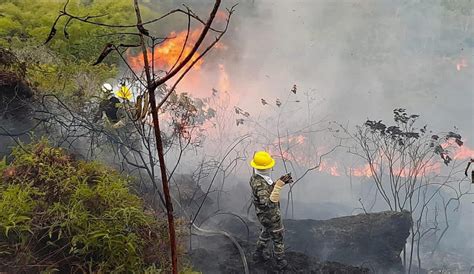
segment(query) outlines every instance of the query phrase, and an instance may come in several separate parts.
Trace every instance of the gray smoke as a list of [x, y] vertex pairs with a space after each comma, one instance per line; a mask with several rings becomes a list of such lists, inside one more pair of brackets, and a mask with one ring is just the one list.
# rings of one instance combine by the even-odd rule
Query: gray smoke
[[[470, 0], [418, 0], [408, 1], [374, 0], [365, 1], [357, 0], [336, 1], [327, 0], [242, 0], [237, 7], [229, 31], [222, 42], [229, 47], [226, 51], [213, 51], [206, 59], [207, 63], [225, 65], [230, 81], [229, 93], [237, 96], [236, 105], [249, 112], [252, 118], [270, 126], [274, 125], [275, 101], [279, 97], [284, 103], [293, 86], [297, 85], [297, 94], [291, 97], [294, 101], [281, 116], [284, 126], [294, 130], [303, 127], [308, 119], [336, 121], [353, 128], [368, 119], [391, 121], [393, 108], [404, 107], [410, 113], [420, 114], [420, 125], [427, 124], [436, 131], [457, 128], [469, 147], [474, 148], [474, 95], [473, 91], [474, 59], [474, 21], [473, 17], [474, 3]], [[358, 198], [367, 198], [376, 192], [370, 179], [335, 177], [315, 171], [294, 187], [294, 217], [323, 219], [360, 212]], [[467, 198], [460, 208], [444, 243], [448, 247], [456, 246], [468, 250], [467, 257], [474, 258], [474, 239], [471, 234], [474, 229], [474, 208], [471, 203], [472, 198]], [[227, 209], [240, 213], [245, 212], [250, 193], [248, 183], [251, 172], [246, 160], [239, 161], [226, 183], [227, 192], [220, 200], [228, 200]], [[148, 7], [159, 7], [162, 11], [185, 2], [205, 19], [213, 0], [164, 1], [152, 0], [145, 3]], [[218, 151], [214, 151], [216, 142], [205, 146], [205, 150], [190, 153], [178, 172], [185, 173], [196, 166], [192, 155], [218, 156], [222, 158], [223, 150], [236, 135], [224, 137]], [[274, 140], [275, 127], [251, 136], [245, 156], [251, 157], [256, 145]], [[228, 119], [229, 134], [243, 131], [235, 126], [235, 119]], [[272, 176], [277, 177], [284, 172], [283, 164], [279, 161]], [[330, 141], [330, 136], [317, 136], [313, 141], [320, 144]], [[181, 30], [167, 24], [163, 32], [185, 30], [184, 23]], [[222, 5], [229, 8], [238, 1], [224, 0]], [[342, 151], [336, 155], [339, 159], [347, 157]], [[263, 97], [272, 106], [260, 104]], [[312, 103], [309, 109], [306, 104], [309, 99]], [[217, 71], [209, 69], [211, 75]], [[232, 104], [227, 111], [233, 111]], [[283, 209], [288, 201], [283, 201]]]
[[[238, 106], [251, 113], [254, 119], [269, 120], [270, 106], [261, 106], [261, 97], [274, 106], [276, 98], [286, 99], [294, 84], [298, 89], [297, 95], [291, 98], [301, 101], [302, 107], [292, 106], [282, 119], [287, 120], [285, 125], [295, 128], [302, 125], [308, 114], [305, 103], [309, 97], [314, 103], [310, 110], [312, 117], [338, 121], [353, 129], [355, 125], [361, 125], [367, 118], [391, 122], [392, 110], [399, 107], [406, 108], [408, 112], [421, 115], [419, 126], [426, 124], [435, 131], [447, 131], [456, 128], [466, 141], [467, 147], [474, 148], [474, 94], [472, 90], [474, 70], [474, 38], [473, 16], [474, 4], [471, 0], [401, 1], [379, 0], [375, 1], [287, 0], [262, 1], [240, 1], [229, 32], [223, 42], [229, 46], [227, 53], [215, 52], [210, 55], [211, 61], [224, 63], [228, 71], [231, 83], [229, 92], [239, 96]], [[358, 198], [373, 195], [375, 189], [368, 190], [371, 180], [354, 178], [350, 184], [347, 177], [334, 177], [315, 172], [300, 183], [294, 190], [294, 197], [299, 206], [295, 206], [295, 218], [327, 218], [353, 213], [359, 205]], [[462, 205], [444, 242], [448, 245], [474, 250], [474, 241], [472, 237], [474, 212], [471, 202], [472, 198], [468, 197]], [[237, 173], [241, 176], [231, 183], [233, 191], [249, 195], [247, 181], [251, 171], [244, 162]], [[211, 1], [184, 1], [205, 15]], [[272, 140], [269, 132], [267, 136], [253, 136], [252, 142], [261, 143], [260, 138]], [[279, 176], [283, 171], [282, 163], [278, 163], [273, 176]], [[224, 6], [231, 6], [235, 1], [223, 1]], [[239, 208], [239, 202], [231, 205]], [[336, 157], [347, 157], [342, 153]]]

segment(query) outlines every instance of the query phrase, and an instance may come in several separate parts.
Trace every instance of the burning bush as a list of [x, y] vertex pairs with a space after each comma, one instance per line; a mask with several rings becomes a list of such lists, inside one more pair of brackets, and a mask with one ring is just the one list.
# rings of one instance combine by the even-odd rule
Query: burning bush
[[130, 191], [128, 187], [129, 180], [101, 164], [94, 162], [76, 161], [62, 149], [52, 147], [44, 140], [38, 143], [20, 146], [14, 149], [11, 162], [0, 161], [0, 271], [10, 271], [15, 273], [47, 271], [72, 272], [144, 272], [151, 273], [170, 269], [168, 250], [168, 236], [165, 219], [155, 218], [157, 214], [145, 208], [141, 199]]

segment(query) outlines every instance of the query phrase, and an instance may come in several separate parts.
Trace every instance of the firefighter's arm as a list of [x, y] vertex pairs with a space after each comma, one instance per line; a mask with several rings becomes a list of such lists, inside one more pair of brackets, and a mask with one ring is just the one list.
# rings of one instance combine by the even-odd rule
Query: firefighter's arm
[[291, 177], [291, 174], [286, 174], [276, 181], [272, 192], [270, 195], [270, 200], [275, 203], [278, 203], [280, 200], [280, 192], [284, 185], [290, 183], [294, 182], [293, 181]]
[[111, 126], [115, 129], [121, 128], [126, 125], [127, 113], [124, 107], [125, 107], [124, 105], [120, 105], [120, 106], [117, 111], [117, 115], [120, 120], [116, 123]]
[[93, 121], [93, 122], [97, 122], [102, 118], [104, 109], [105, 107], [103, 102], [102, 101], [99, 105], [98, 109], [94, 116]]

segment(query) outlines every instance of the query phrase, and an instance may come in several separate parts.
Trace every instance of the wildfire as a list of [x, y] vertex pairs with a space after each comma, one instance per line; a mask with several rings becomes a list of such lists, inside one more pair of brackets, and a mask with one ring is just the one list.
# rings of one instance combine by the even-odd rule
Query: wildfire
[[[442, 165], [440, 161], [432, 160], [424, 165], [416, 167], [417, 168], [413, 170], [407, 167], [402, 167], [394, 168], [393, 174], [402, 177], [419, 176], [423, 176], [429, 174], [440, 174], [442, 169]], [[456, 145], [454, 145], [450, 142], [447, 142], [440, 145], [445, 149], [450, 149], [451, 151], [450, 156], [455, 160], [465, 160], [474, 158], [474, 150], [464, 145], [460, 147]], [[369, 164], [365, 164], [364, 166], [351, 169], [350, 172], [351, 175], [357, 177], [371, 177], [373, 174], [372, 170]], [[373, 167], [377, 170], [377, 165]]]
[[[278, 158], [295, 163], [302, 167], [312, 167], [318, 163], [318, 155], [323, 155], [327, 148], [319, 147], [311, 154], [306, 143], [306, 137], [301, 134], [292, 136], [276, 139], [269, 148], [271, 154]], [[323, 159], [317, 168], [318, 171], [334, 176], [338, 177], [342, 174], [355, 177], [364, 177], [369, 178], [373, 176], [374, 172], [379, 172], [381, 167], [374, 163], [372, 167], [368, 164], [360, 166], [353, 167], [347, 170], [342, 163], [333, 159]], [[414, 177], [419, 177], [431, 174], [441, 174], [443, 166], [441, 159], [434, 158], [423, 164], [415, 166], [402, 166], [401, 163], [395, 163], [392, 168], [394, 176], [399, 176], [403, 178]], [[474, 158], [474, 150], [465, 145], [459, 147], [455, 142], [447, 141], [441, 145], [444, 149], [449, 150], [449, 155], [455, 160], [464, 160]], [[388, 172], [388, 167], [383, 167], [382, 172]], [[386, 157], [380, 154], [380, 157]]]
[[318, 170], [322, 172], [324, 172], [337, 177], [341, 176], [337, 163], [330, 164], [324, 161], [322, 161], [319, 166]]
[[470, 159], [474, 159], [474, 150], [466, 146], [462, 146], [455, 151], [454, 154], [453, 158], [455, 159], [462, 160]]
[[[224, 91], [229, 90], [230, 86], [230, 81], [224, 64], [217, 64], [216, 67], [208, 66], [206, 71], [204, 71], [205, 58], [199, 58], [201, 52], [198, 50], [191, 58], [188, 64], [182, 71], [194, 63], [193, 67], [183, 80], [180, 82], [178, 90], [190, 93], [196, 96], [205, 97], [211, 92], [212, 88]], [[147, 55], [149, 60], [149, 64], [157, 71], [165, 72], [170, 70], [182, 61], [192, 52], [193, 46], [198, 39], [201, 33], [201, 29], [194, 29], [187, 32], [187, 30], [176, 32], [172, 32], [168, 35], [169, 39], [158, 45], [153, 49], [147, 49]], [[127, 62], [134, 71], [139, 73], [143, 70], [144, 64], [144, 59], [143, 54], [139, 53], [135, 55], [128, 53]], [[214, 47], [216, 50], [226, 50], [227, 46], [219, 41]], [[200, 47], [203, 48], [205, 44]], [[173, 78], [177, 78], [178, 75]]]
[[304, 166], [310, 164], [311, 160], [307, 153], [307, 149], [304, 145], [305, 143], [306, 137], [302, 135], [290, 135], [292, 136], [287, 136], [275, 139], [272, 143], [271, 147], [268, 148], [271, 154], [277, 157], [281, 158], [286, 161], [290, 161]]
[[[237, 105], [238, 98], [235, 92], [227, 93], [231, 88], [231, 82], [224, 63], [217, 63], [214, 67], [206, 65], [207, 60], [204, 58], [197, 60], [201, 52], [197, 51], [188, 64], [195, 63], [192, 69], [179, 85], [179, 90], [190, 93], [195, 96], [207, 97], [213, 88], [225, 93], [230, 99], [232, 105]], [[168, 71], [181, 62], [191, 51], [201, 32], [201, 29], [193, 29], [188, 34], [186, 30], [178, 32], [171, 32], [167, 37], [171, 37], [155, 47], [154, 52], [149, 48], [148, 52], [149, 63], [158, 71]], [[327, 149], [320, 147], [311, 149], [306, 143], [307, 136], [299, 135], [294, 135], [274, 141], [269, 148], [270, 153], [276, 157], [296, 163], [303, 167], [313, 167], [319, 160], [318, 155], [322, 155]], [[402, 177], [419, 176], [430, 173], [437, 174], [441, 172], [442, 164], [433, 162], [416, 170], [410, 170], [405, 167], [395, 169], [394, 174], [398, 174]], [[442, 144], [443, 148], [450, 150], [450, 155], [453, 159], [462, 160], [474, 158], [474, 150], [464, 145], [459, 147], [451, 143]], [[319, 165], [317, 170], [333, 176], [340, 176], [344, 173], [344, 164], [331, 160], [324, 159]], [[373, 173], [369, 164], [348, 169], [350, 176], [359, 177], [372, 177]], [[143, 69], [144, 61], [142, 54], [133, 55], [129, 53], [127, 60], [130, 66], [134, 71], [139, 72]], [[468, 66], [467, 60], [463, 58], [456, 63], [456, 70], [460, 71]], [[216, 17], [217, 22], [223, 22], [226, 18], [225, 13], [219, 11]], [[227, 50], [228, 46], [222, 43], [216, 43], [215, 50]], [[202, 127], [211, 135], [212, 127], [210, 123]], [[225, 95], [217, 98], [226, 98]]]
[[441, 144], [444, 150], [445, 149], [449, 150], [450, 151], [450, 155], [453, 159], [457, 160], [461, 160], [474, 159], [474, 150], [469, 147], [466, 145], [460, 146], [456, 145], [453, 141], [447, 141]]
[[[146, 50], [149, 59], [149, 63], [158, 69], [163, 70], [168, 70], [184, 59], [192, 50], [192, 46], [197, 40], [200, 34], [200, 30], [198, 29], [189, 32], [187, 43], [186, 40], [187, 31], [175, 32], [171, 32], [168, 37], [171, 37], [155, 48], [153, 53], [151, 49]], [[142, 71], [144, 64], [144, 59], [142, 53], [135, 56], [129, 56], [128, 62], [133, 70], [138, 71]], [[190, 63], [196, 62], [193, 69], [199, 70], [204, 62], [203, 59], [197, 60], [199, 54], [194, 54], [190, 61]], [[186, 41], [186, 45], [183, 48]]]
[[362, 167], [351, 169], [350, 172], [351, 175], [357, 177], [371, 177], [373, 174], [372, 170], [369, 164], [367, 164]]

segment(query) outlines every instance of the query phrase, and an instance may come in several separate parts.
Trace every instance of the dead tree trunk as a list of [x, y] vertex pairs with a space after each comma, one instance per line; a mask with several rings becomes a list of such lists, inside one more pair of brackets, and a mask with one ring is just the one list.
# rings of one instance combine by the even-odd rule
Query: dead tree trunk
[[140, 34], [140, 41], [144, 62], [145, 72], [147, 84], [147, 91], [149, 94], [152, 118], [159, 162], [162, 182], [163, 192], [165, 199], [165, 204], [167, 213], [168, 229], [171, 254], [172, 270], [172, 274], [177, 274], [178, 272], [177, 245], [176, 240], [176, 234], [174, 221], [173, 208], [169, 187], [168, 177], [166, 171], [164, 156], [163, 144], [161, 136], [161, 132], [159, 124], [158, 110], [157, 110], [155, 94], [155, 89], [149, 66], [148, 55], [144, 37], [142, 21], [138, 3], [138, 0], [134, 0], [134, 4], [137, 20], [137, 28]]

